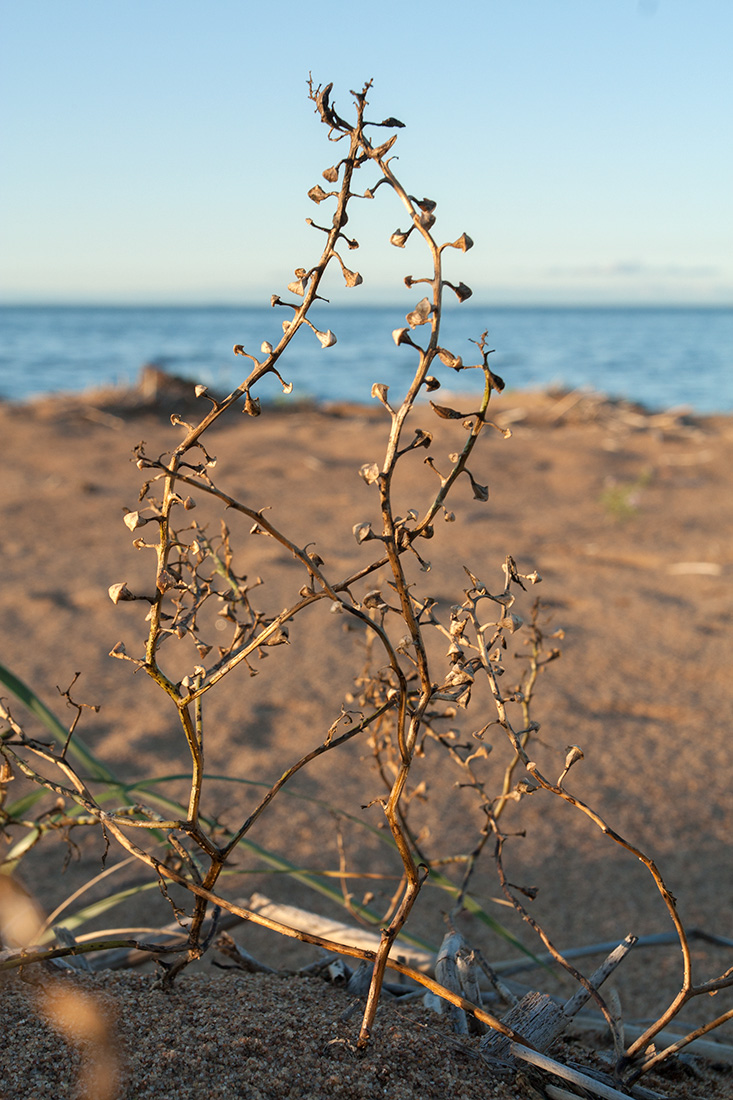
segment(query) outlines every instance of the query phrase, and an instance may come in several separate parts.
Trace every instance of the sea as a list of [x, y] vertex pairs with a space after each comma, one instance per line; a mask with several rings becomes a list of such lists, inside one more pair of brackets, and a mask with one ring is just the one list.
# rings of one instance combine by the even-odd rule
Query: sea
[[[481, 361], [474, 343], [486, 332], [492, 370], [504, 378], [508, 390], [581, 388], [637, 403], [653, 411], [684, 407], [701, 414], [733, 412], [733, 308], [483, 307], [470, 304], [444, 310], [441, 343], [468, 366]], [[109, 385], [134, 385], [142, 366], [150, 364], [221, 393], [229, 392], [247, 376], [249, 361], [232, 354], [235, 343], [261, 359], [261, 342], [278, 343], [285, 309], [229, 306], [32, 306], [0, 306], [0, 399], [16, 402], [44, 394], [83, 391]], [[324, 349], [312, 331], [303, 327], [279, 362], [282, 378], [293, 390], [287, 396], [275, 378], [264, 378], [255, 391], [263, 400], [370, 403], [373, 382], [391, 385], [395, 394], [410, 381], [416, 353], [407, 346], [396, 347], [391, 332], [405, 326], [405, 306], [334, 307], [318, 303], [310, 318], [318, 329], [335, 333], [337, 343]], [[470, 393], [483, 388], [479, 370], [456, 371], [436, 364], [445, 392]], [[412, 335], [420, 343], [420, 327]]]

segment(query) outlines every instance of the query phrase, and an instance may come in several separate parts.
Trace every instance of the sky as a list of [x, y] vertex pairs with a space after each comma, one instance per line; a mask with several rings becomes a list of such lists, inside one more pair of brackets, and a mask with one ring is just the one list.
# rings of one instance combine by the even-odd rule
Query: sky
[[[452, 253], [448, 277], [471, 285], [477, 302], [501, 304], [733, 304], [733, 80], [730, 63], [733, 22], [732, 0], [446, 0], [295, 3], [285, 0], [0, 0], [0, 302], [268, 304], [271, 293], [283, 291], [295, 268], [312, 266], [323, 240], [304, 220], [325, 218], [306, 193], [340, 156], [308, 100], [308, 73], [318, 85], [332, 82], [338, 111], [349, 118], [352, 90], [373, 79], [368, 117], [402, 119], [393, 167], [409, 193], [437, 200], [435, 235], [446, 242], [466, 231], [476, 243], [470, 254]], [[404, 293], [403, 276], [429, 274], [419, 240], [400, 251], [389, 245], [390, 233], [407, 225], [398, 199], [382, 187], [373, 201], [354, 204], [349, 229], [362, 245], [346, 259], [363, 274], [364, 285], [347, 290], [334, 275], [327, 289], [336, 303], [387, 302]], [[364, 189], [377, 180], [370, 167], [360, 173]]]

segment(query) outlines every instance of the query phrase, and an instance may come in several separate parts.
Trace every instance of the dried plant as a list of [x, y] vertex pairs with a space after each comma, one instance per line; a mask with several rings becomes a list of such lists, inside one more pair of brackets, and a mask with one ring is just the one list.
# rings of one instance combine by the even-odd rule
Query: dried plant
[[[99, 793], [114, 786], [114, 777], [80, 749], [74, 726], [55, 731], [56, 745], [33, 740], [6, 708], [2, 748], [6, 782], [14, 769], [77, 810], [75, 822], [95, 825], [153, 871], [160, 883], [182, 885], [191, 897], [185, 944], [166, 965], [165, 984], [206, 950], [214, 932], [205, 922], [212, 907], [369, 964], [371, 972], [358, 1042], [368, 1043], [387, 966], [406, 975], [514, 1043], [513, 1054], [541, 1044], [526, 1012], [503, 1021], [481, 1007], [478, 986], [465, 980], [439, 982], [394, 959], [392, 950], [428, 877], [453, 893], [452, 919], [471, 904], [470, 883], [481, 854], [492, 850], [502, 889], [550, 952], [600, 1006], [617, 1043], [616, 1083], [629, 1084], [671, 1052], [649, 1053], [653, 1038], [690, 998], [733, 984], [731, 971], [703, 984], [694, 984], [688, 940], [673, 899], [653, 861], [566, 788], [568, 773], [583, 754], [579, 746], [567, 747], [557, 781], [548, 780], [531, 757], [533, 697], [538, 674], [559, 652], [543, 633], [541, 608], [525, 594], [541, 578], [521, 571], [510, 555], [503, 561], [503, 583], [492, 589], [481, 576], [488, 564], [458, 565], [453, 606], [438, 604], [424, 589], [428, 547], [438, 525], [455, 519], [448, 503], [457, 484], [468, 484], [479, 506], [489, 499], [474, 451], [481, 436], [503, 432], [488, 418], [491, 399], [505, 384], [491, 369], [487, 332], [475, 335], [475, 362], [465, 363], [440, 338], [444, 292], [466, 302], [472, 291], [461, 281], [449, 282], [443, 267], [474, 244], [465, 232], [447, 243], [435, 238], [436, 202], [409, 194], [392, 170], [395, 133], [381, 141], [370, 136], [402, 127], [394, 117], [375, 123], [365, 117], [370, 83], [354, 95], [355, 121], [343, 119], [331, 98], [332, 87], [310, 87], [310, 97], [340, 156], [308, 196], [329, 211], [322, 225], [308, 221], [324, 241], [315, 265], [296, 268], [286, 296], [272, 295], [271, 306], [285, 312], [278, 344], [264, 342], [257, 353], [237, 344], [233, 352], [249, 361], [247, 377], [226, 398], [216, 397], [199, 385], [194, 392], [209, 408], [195, 424], [172, 415], [181, 440], [161, 456], [139, 444], [135, 461], [145, 477], [137, 507], [124, 515], [136, 547], [154, 561], [149, 588], [138, 593], [119, 581], [108, 590], [115, 605], [139, 601], [147, 610], [147, 639], [136, 654], [118, 644], [111, 654], [149, 676], [170, 699], [189, 761], [190, 784], [184, 808], [159, 793], [144, 802], [130, 786], [124, 804], [109, 810]], [[293, 387], [281, 374], [280, 361], [299, 329], [308, 327], [326, 352], [338, 337], [312, 321], [327, 269], [336, 264], [348, 288], [358, 287], [363, 277], [344, 260], [359, 244], [345, 232], [353, 204], [374, 198], [380, 187], [395, 195], [405, 212], [389, 243], [403, 249], [410, 238], [423, 240], [429, 273], [405, 278], [405, 285], [426, 291], [391, 335], [412, 365], [411, 380], [402, 394], [378, 380], [370, 394], [385, 410], [385, 453], [357, 470], [373, 494], [373, 510], [352, 528], [358, 562], [346, 575], [334, 576], [312, 543], [302, 547], [250, 499], [238, 499], [219, 483], [208, 441], [219, 419], [240, 407], [252, 418], [263, 413], [256, 386], [266, 375], [276, 376], [287, 395]], [[617, 1015], [598, 994], [600, 979], [586, 978], [561, 955], [525, 907], [504, 873], [502, 817], [508, 806], [543, 791], [565, 801], [647, 867], [676, 930], [683, 960], [683, 988], [664, 1014], [624, 1051]], [[296, 773], [324, 754], [333, 754], [357, 736], [368, 742], [385, 790], [375, 799], [401, 861], [402, 879], [385, 913], [374, 916], [381, 929], [377, 950], [353, 947], [244, 908], [222, 892], [219, 879], [251, 830]], [[333, 700], [334, 721], [301, 757], [290, 764], [235, 829], [225, 830], [206, 806], [207, 700], [224, 679], [244, 673], [272, 647], [296, 643], [299, 619], [324, 600], [331, 610], [360, 625], [366, 639], [366, 661], [356, 677], [353, 696]], [[280, 614], [267, 614], [258, 603], [260, 581], [244, 577], [231, 531], [224, 522], [214, 533], [193, 511], [204, 497], [248, 521], [250, 538], [274, 540], [300, 564], [300, 581]], [[458, 783], [475, 795], [476, 818], [467, 820], [461, 856], [449, 856], [412, 823], [423, 792], [413, 777], [415, 761], [427, 753], [443, 756], [447, 783]], [[479, 372], [484, 390], [466, 410], [432, 400], [447, 373]], [[426, 494], [421, 508], [399, 514], [395, 502], [401, 469], [423, 457]], [[111, 946], [110, 939], [6, 958], [2, 965]], [[491, 727], [507, 739], [510, 752], [506, 766], [494, 768], [485, 735]], [[472, 719], [471, 696], [480, 680], [489, 687], [496, 713]], [[508, 656], [523, 638], [524, 675], [504, 687]], [[356, 191], [355, 174], [367, 169], [377, 176], [366, 190]], [[360, 917], [366, 914], [344, 891], [344, 904]], [[119, 939], [113, 943], [157, 951], [162, 948]], [[729, 1011], [694, 1034], [700, 1034], [733, 1016]], [[22, 686], [4, 679], [24, 703]], [[456, 426], [464, 433], [458, 449], [454, 443]], [[455, 958], [467, 957], [460, 943]]]

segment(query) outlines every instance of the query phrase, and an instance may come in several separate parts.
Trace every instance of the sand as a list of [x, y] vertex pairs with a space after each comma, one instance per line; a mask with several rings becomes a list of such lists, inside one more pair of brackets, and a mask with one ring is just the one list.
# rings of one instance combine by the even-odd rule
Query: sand
[[[441, 523], [429, 545], [430, 574], [415, 570], [415, 582], [445, 607], [462, 600], [464, 565], [499, 589], [502, 561], [511, 553], [522, 572], [539, 570], [548, 632], [562, 629], [562, 658], [549, 665], [538, 686], [536, 759], [554, 778], [570, 744], [584, 749], [567, 785], [624, 836], [656, 860], [689, 927], [730, 938], [733, 883], [730, 867], [733, 679], [729, 673], [733, 608], [733, 422], [728, 418], [657, 414], [583, 395], [514, 394], [499, 399], [495, 419], [514, 434], [487, 433], [471, 471], [491, 490], [488, 503], [474, 502], [467, 479], [454, 494], [455, 523]], [[167, 414], [187, 411], [182, 397], [100, 394], [0, 407], [4, 459], [0, 658], [65, 718], [61, 689], [80, 671], [74, 697], [102, 709], [83, 714], [79, 735], [123, 779], [185, 773], [188, 763], [167, 700], [143, 674], [106, 656], [119, 641], [136, 654], [145, 635], [143, 603], [112, 605], [106, 589], [123, 580], [137, 593], [149, 586], [150, 551], [134, 550], [122, 509], [135, 509], [141, 478], [130, 453], [143, 438], [151, 455], [169, 449], [180, 436]], [[166, 995], [151, 989], [154, 970], [80, 978], [116, 1007], [113, 1045], [122, 1052], [118, 1096], [532, 1096], [530, 1079], [494, 1081], [470, 1039], [453, 1040], [444, 1020], [419, 1007], [385, 1006], [370, 1054], [353, 1053], [359, 1013], [342, 1022], [346, 994], [312, 979], [220, 974], [213, 950]], [[376, 517], [373, 491], [357, 476], [360, 465], [380, 459], [387, 426], [381, 409], [269, 409], [257, 421], [233, 413], [211, 436], [218, 485], [268, 513], [301, 546], [312, 540], [334, 577], [368, 560], [352, 536], [352, 526]], [[207, 772], [270, 783], [299, 755], [322, 741], [363, 662], [362, 641], [323, 607], [257, 666], [258, 676], [232, 678], [208, 707]], [[507, 822], [527, 833], [506, 843], [510, 881], [539, 891], [530, 911], [560, 949], [671, 931], [671, 922], [644, 867], [567, 806], [539, 793], [513, 807]], [[396, 884], [359, 880], [355, 872], [398, 871], [373, 832], [359, 826], [338, 828], [313, 798], [378, 826], [379, 808], [361, 809], [382, 792], [365, 742], [357, 740], [309, 766], [254, 830], [251, 839], [303, 868], [338, 871], [340, 852], [352, 874], [345, 884], [358, 902], [369, 888], [382, 901]], [[0, 990], [4, 1027], [3, 1070], [17, 1075], [8, 1097], [75, 1095], [74, 1058], [38, 1020], [16, 978]], [[78, 828], [43, 840], [23, 861], [18, 875], [46, 913], [101, 870], [101, 839]], [[428, 794], [416, 815], [434, 855], [462, 852], [476, 839], [477, 815], [471, 800], [430, 756], [418, 766]], [[634, 951], [612, 979], [628, 1023], [657, 1015], [681, 985], [679, 949], [662, 947]], [[248, 576], [265, 580], [256, 597], [273, 614], [304, 581], [291, 557], [230, 514], [226, 515]], [[344, 909], [290, 877], [268, 872], [260, 859], [243, 851], [225, 896], [244, 898], [255, 892], [342, 920]], [[168, 903], [153, 889], [98, 917], [81, 930], [160, 926], [172, 920]], [[241, 925], [232, 935], [263, 962], [292, 969], [312, 963], [318, 952]], [[473, 889], [487, 911], [533, 951], [542, 945], [503, 901], [488, 853], [477, 869]], [[703, 1062], [703, 1080], [680, 1064], [649, 1086], [669, 1096], [725, 1096], [731, 1076]], [[213, 781], [206, 790], [211, 810], [230, 828], [246, 816], [258, 788]], [[437, 946], [444, 932], [445, 894], [425, 887], [413, 913], [411, 931]], [[471, 915], [463, 915], [460, 931], [493, 962], [517, 957], [518, 949]], [[399, 506], [420, 508], [434, 487], [420, 454], [405, 462]], [[693, 943], [696, 979], [703, 982], [731, 966], [730, 950]], [[146, 877], [129, 866], [101, 881], [57, 919], [62, 923], [77, 906]], [[703, 1023], [731, 1006], [731, 994], [694, 1000], [685, 1011], [683, 1028]], [[574, 991], [569, 979], [537, 970], [518, 979], [563, 998]], [[506, 749], [494, 728], [487, 766], [501, 770]], [[474, 726], [491, 720], [490, 701], [477, 693]], [[433, 428], [436, 417], [427, 409], [414, 425]], [[572, 1058], [602, 1042], [585, 1039]], [[731, 1043], [730, 1022], [715, 1035]], [[447, 423], [457, 446], [463, 429]]]

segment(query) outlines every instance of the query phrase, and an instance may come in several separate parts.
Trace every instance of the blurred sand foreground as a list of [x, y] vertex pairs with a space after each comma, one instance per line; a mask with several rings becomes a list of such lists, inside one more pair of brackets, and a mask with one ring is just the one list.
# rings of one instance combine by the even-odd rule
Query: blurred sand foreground
[[[435, 538], [421, 547], [432, 563], [430, 573], [415, 572], [415, 583], [444, 608], [463, 599], [464, 565], [499, 590], [502, 561], [511, 553], [521, 572], [539, 571], [549, 630], [563, 628], [562, 659], [549, 666], [539, 686], [534, 716], [543, 723], [534, 756], [551, 777], [560, 773], [566, 745], [583, 747], [567, 786], [658, 863], [688, 925], [730, 938], [733, 893], [730, 853], [733, 771], [731, 641], [733, 630], [733, 421], [726, 417], [694, 418], [678, 413], [653, 415], [586, 395], [506, 394], [496, 401], [494, 420], [513, 429], [510, 440], [487, 430], [471, 462], [472, 474], [491, 491], [488, 503], [476, 502], [464, 477], [451, 498], [456, 523], [438, 523]], [[144, 438], [149, 454], [163, 453], [181, 438], [167, 414], [186, 411], [176, 399], [165, 405], [99, 394], [0, 407], [3, 574], [0, 584], [0, 659], [66, 717], [58, 693], [80, 671], [75, 698], [102, 708], [83, 717], [79, 735], [124, 779], [186, 772], [188, 759], [167, 700], [143, 674], [106, 656], [118, 641], [137, 654], [145, 636], [143, 603], [112, 605], [106, 589], [118, 580], [141, 592], [151, 584], [150, 553], [133, 549], [122, 508], [135, 509], [142, 476], [132, 461], [132, 446]], [[357, 546], [351, 527], [368, 519], [379, 527], [375, 491], [357, 476], [362, 463], [381, 461], [388, 421], [382, 408], [297, 409], [267, 410], [256, 421], [233, 412], [207, 438], [219, 487], [261, 509], [301, 546], [313, 541], [331, 577], [340, 578], [370, 560], [371, 545]], [[322, 741], [363, 663], [363, 643], [322, 607], [291, 625], [289, 645], [275, 648], [252, 679], [242, 670], [209, 697], [207, 772], [271, 782], [301, 754]], [[530, 909], [560, 949], [672, 930], [646, 870], [566, 806], [539, 794], [523, 800], [505, 820], [528, 835], [506, 845], [510, 881], [540, 889]], [[333, 871], [339, 868], [339, 836], [331, 817], [307, 801], [281, 797], [255, 828], [251, 839], [303, 867]], [[292, 788], [378, 825], [380, 810], [361, 808], [383, 792], [366, 744], [357, 739], [302, 771]], [[75, 830], [70, 868], [61, 874], [65, 844], [50, 840], [24, 860], [21, 878], [47, 912], [101, 868], [102, 841]], [[475, 843], [478, 819], [470, 799], [427, 760], [419, 776], [428, 784], [423, 819], [433, 853], [461, 853]], [[305, 581], [297, 564], [271, 540], [251, 537], [244, 517], [226, 516], [247, 574], [266, 583], [253, 594], [269, 612], [278, 612]], [[678, 951], [665, 948], [630, 956], [614, 979], [628, 1020], [651, 1016], [680, 986]], [[271, 897], [343, 919], [343, 910], [283, 875], [252, 874], [263, 865], [243, 853], [226, 895], [243, 898], [258, 889]], [[100, 918], [91, 928], [167, 924], [172, 912], [156, 890]], [[530, 930], [503, 904], [488, 852], [474, 881], [474, 894], [531, 949], [540, 947]], [[259, 788], [212, 783], [203, 801], [229, 827], [246, 817]], [[315, 956], [249, 927], [232, 934], [269, 965], [297, 965]], [[402, 462], [399, 506], [423, 508], [437, 485], [420, 452]], [[434, 944], [443, 936], [444, 894], [425, 888], [414, 911], [411, 930]], [[347, 866], [362, 871], [381, 870], [384, 851], [364, 828], [340, 837]], [[517, 949], [468, 916], [461, 931], [492, 960], [515, 956]], [[701, 982], [732, 965], [725, 951], [694, 948]], [[692, 1004], [685, 1019], [695, 1024], [723, 1012], [732, 999], [728, 992]], [[489, 697], [477, 697], [468, 712], [467, 733], [493, 719]], [[87, 901], [142, 878], [134, 867], [97, 885]], [[507, 750], [493, 729], [498, 777]], [[413, 426], [433, 429], [436, 418], [427, 407]], [[352, 878], [348, 887], [360, 901], [366, 886]], [[448, 461], [437, 448], [431, 451], [438, 469]], [[191, 979], [211, 972], [208, 956]], [[282, 1093], [260, 1084], [263, 1097]], [[719, 1038], [733, 1039], [728, 1023]]]

